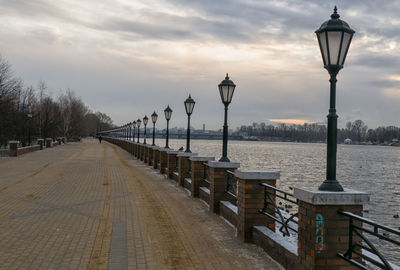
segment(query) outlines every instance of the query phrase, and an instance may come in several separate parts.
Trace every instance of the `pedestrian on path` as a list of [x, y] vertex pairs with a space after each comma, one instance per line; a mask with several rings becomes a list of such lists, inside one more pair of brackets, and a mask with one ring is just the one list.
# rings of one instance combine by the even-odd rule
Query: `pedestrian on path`
[[99, 142], [101, 145], [102, 137], [101, 135], [100, 135], [98, 136]]

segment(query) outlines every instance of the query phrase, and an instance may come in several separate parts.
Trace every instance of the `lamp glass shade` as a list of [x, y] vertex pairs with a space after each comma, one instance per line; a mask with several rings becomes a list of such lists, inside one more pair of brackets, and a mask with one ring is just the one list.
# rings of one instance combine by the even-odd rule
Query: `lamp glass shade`
[[169, 104], [166, 109], [164, 111], [165, 117], [167, 121], [168, 119], [168, 122], [171, 118], [172, 114], [172, 110], [169, 106]]
[[142, 121], [139, 119], [136, 121], [138, 127], [140, 127]]
[[151, 114], [152, 122], [155, 124], [158, 118], [158, 116], [156, 112], [154, 111], [152, 115]]
[[144, 119], [143, 117], [143, 122], [145, 126], [147, 125], [148, 121], [148, 117], [145, 115]]
[[335, 6], [334, 12], [331, 16], [331, 19], [323, 23], [319, 29], [316, 32], [317, 37], [324, 65], [325, 67], [334, 66], [338, 66], [342, 67], [344, 64], [348, 50], [349, 49], [353, 34], [356, 32], [349, 27], [349, 25], [344, 21], [339, 19], [340, 15], [337, 13], [337, 9]]
[[234, 92], [236, 85], [229, 79], [228, 74], [227, 74], [225, 79], [218, 85], [221, 98], [222, 102], [225, 104], [227, 104], [231, 103], [231, 102]]
[[191, 98], [191, 95], [189, 95], [189, 97], [185, 100], [184, 105], [185, 105], [186, 113], [189, 115], [191, 115], [193, 111], [195, 105], [195, 101]]
[[136, 127], [136, 121], [133, 121], [132, 123], [133, 127]]

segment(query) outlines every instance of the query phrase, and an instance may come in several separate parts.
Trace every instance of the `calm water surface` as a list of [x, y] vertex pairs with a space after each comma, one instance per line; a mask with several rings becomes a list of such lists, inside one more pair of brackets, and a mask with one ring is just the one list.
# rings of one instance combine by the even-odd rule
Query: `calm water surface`
[[[378, 222], [400, 230], [400, 220], [393, 217], [396, 213], [400, 215], [400, 147], [344, 145], [338, 145], [337, 178], [344, 187], [367, 192], [371, 195], [369, 204], [365, 206], [366, 211], [364, 216]], [[231, 161], [240, 162], [242, 169], [276, 170], [281, 172], [281, 177], [277, 184], [279, 188], [287, 190], [291, 187], [317, 187], [325, 180], [326, 156], [326, 144], [311, 143], [255, 142], [245, 141], [229, 141], [228, 156]], [[223, 144], [219, 141], [199, 140], [191, 140], [191, 150], [201, 156], [211, 156], [220, 159]], [[185, 140], [170, 140], [170, 147], [176, 149], [186, 145]], [[396, 262], [400, 264], [400, 248], [391, 256]], [[164, 142], [159, 141], [162, 146]]]

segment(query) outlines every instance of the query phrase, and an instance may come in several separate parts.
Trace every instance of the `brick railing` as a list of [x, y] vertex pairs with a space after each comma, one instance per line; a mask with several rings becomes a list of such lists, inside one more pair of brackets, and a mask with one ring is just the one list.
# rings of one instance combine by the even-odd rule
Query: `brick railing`
[[[298, 212], [298, 233], [290, 239], [276, 228], [276, 221], [279, 217], [273, 218], [279, 204], [279, 194], [272, 193], [270, 199], [275, 200], [274, 207], [265, 209], [265, 187], [264, 183], [271, 187], [276, 187], [280, 172], [245, 170], [239, 170], [240, 163], [228, 162], [218, 162], [209, 157], [205, 158], [190, 154], [178, 153], [170, 149], [160, 148], [115, 138], [103, 137], [105, 141], [115, 144], [133, 154], [139, 159], [145, 160], [141, 153], [146, 153], [147, 148], [151, 148], [153, 160], [147, 163], [162, 173], [167, 173], [169, 179], [174, 169], [178, 166], [179, 177], [178, 185], [189, 189], [192, 197], [198, 197], [207, 203], [210, 212], [220, 215], [236, 229], [236, 235], [242, 242], [251, 242], [263, 247], [266, 252], [275, 259], [286, 269], [328, 269], [337, 270], [354, 268], [347, 262], [337, 257], [337, 246], [344, 247], [348, 245], [348, 222], [343, 222], [344, 217], [339, 215], [337, 211], [344, 211], [360, 213], [364, 203], [370, 199], [366, 193], [349, 190], [342, 192], [320, 192], [315, 189], [295, 189], [294, 196], [299, 201]], [[233, 204], [227, 196], [228, 176], [229, 172], [237, 181], [237, 205]], [[260, 210], [271, 214], [271, 216], [265, 215]], [[270, 189], [274, 192], [278, 189]], [[204, 180], [206, 174], [208, 179]], [[207, 181], [207, 186], [203, 183]]]

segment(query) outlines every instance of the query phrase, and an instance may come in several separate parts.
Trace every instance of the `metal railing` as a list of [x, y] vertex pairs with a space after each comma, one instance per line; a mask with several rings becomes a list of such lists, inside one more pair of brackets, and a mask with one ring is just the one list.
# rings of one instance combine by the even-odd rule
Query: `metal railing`
[[[390, 243], [400, 247], [400, 231], [375, 222], [371, 220], [354, 214], [349, 212], [339, 211], [339, 214], [347, 216], [349, 219], [349, 242], [348, 249], [344, 254], [339, 252], [338, 251], [338, 256], [355, 266], [361, 269], [369, 270], [370, 269], [359, 260], [353, 259], [353, 254], [367, 262], [381, 269], [386, 269], [393, 270], [393, 267], [388, 260], [378, 249], [371, 240], [366, 237], [366, 235], [371, 236], [384, 242], [385, 246]], [[354, 236], [358, 236], [363, 242], [354, 242]]]
[[278, 222], [281, 226], [279, 230], [284, 236], [290, 236], [289, 230], [297, 233], [298, 221], [298, 200], [291, 194], [285, 191], [264, 183], [259, 184], [264, 187], [264, 204], [263, 209], [259, 210], [259, 212]]
[[178, 161], [179, 159], [177, 155], [175, 155], [175, 167], [174, 172], [178, 172]]
[[207, 163], [203, 163], [203, 183], [205, 183], [205, 186], [209, 188], [209, 165]]
[[234, 172], [227, 170], [226, 186], [225, 191], [227, 194], [237, 199], [238, 187], [238, 183], [237, 179], [234, 175]]

